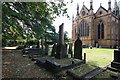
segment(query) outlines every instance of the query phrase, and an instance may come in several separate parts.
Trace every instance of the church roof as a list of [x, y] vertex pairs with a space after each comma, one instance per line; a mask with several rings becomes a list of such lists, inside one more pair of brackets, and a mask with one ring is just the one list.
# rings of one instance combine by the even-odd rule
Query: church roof
[[89, 12], [89, 10], [84, 4], [83, 7], [85, 7]]
[[[104, 8], [101, 4], [100, 2], [100, 7], [98, 9], [94, 14], [93, 12], [94, 16], [99, 16], [100, 13], [100, 15], [104, 15], [108, 13], [108, 10]], [[79, 16], [83, 16], [83, 12], [85, 12], [85, 15], [88, 15], [90, 11], [91, 10], [87, 8], [84, 4], [83, 2], [83, 5], [79, 13]], [[116, 16], [112, 14], [115, 18], [120, 18], [120, 16], [116, 17]], [[77, 15], [76, 17], [78, 17]], [[120, 2], [119, 3], [120, 5]], [[104, 13], [105, 14], [103, 14], [103, 13]]]
[[80, 11], [80, 15], [82, 15], [82, 13], [84, 10], [87, 14], [89, 11], [89, 9], [84, 5], [83, 5]]
[[96, 12], [95, 14], [101, 9], [102, 9], [107, 12], [109, 11], [104, 8], [105, 7], [100, 6]]
[[80, 13], [83, 9], [84, 8], [88, 11], [90, 10], [84, 5], [83, 5], [80, 11]]

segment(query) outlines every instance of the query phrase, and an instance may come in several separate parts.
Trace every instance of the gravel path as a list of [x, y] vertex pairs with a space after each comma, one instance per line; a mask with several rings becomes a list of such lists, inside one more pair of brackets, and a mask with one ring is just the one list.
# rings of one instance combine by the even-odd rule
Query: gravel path
[[2, 50], [2, 77], [5, 78], [54, 78], [54, 75], [47, 71], [43, 68], [42, 68], [35, 64], [34, 63], [32, 60], [27, 57], [23, 57], [22, 54], [21, 50]]

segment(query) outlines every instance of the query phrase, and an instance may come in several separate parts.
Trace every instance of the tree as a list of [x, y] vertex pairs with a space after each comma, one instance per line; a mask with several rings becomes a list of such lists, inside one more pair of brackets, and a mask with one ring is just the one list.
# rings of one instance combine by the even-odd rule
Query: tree
[[[67, 16], [68, 17], [67, 11], [66, 4], [62, 2], [63, 3], [57, 3], [49, 2], [51, 3], [41, 2], [3, 2], [2, 5], [2, 32], [3, 40], [13, 40], [15, 41], [20, 39], [24, 39], [28, 37], [39, 39], [40, 37], [44, 37], [44, 39], [46, 34], [49, 34], [47, 35], [48, 39], [54, 40], [55, 39], [51, 39], [53, 38], [53, 34], [56, 35], [55, 29], [52, 25], [52, 23], [56, 17], [61, 15], [62, 14], [63, 16]], [[29, 28], [31, 30], [30, 33], [30, 34], [28, 32]], [[51, 31], [53, 33], [48, 33]], [[30, 35], [32, 36], [27, 36]]]

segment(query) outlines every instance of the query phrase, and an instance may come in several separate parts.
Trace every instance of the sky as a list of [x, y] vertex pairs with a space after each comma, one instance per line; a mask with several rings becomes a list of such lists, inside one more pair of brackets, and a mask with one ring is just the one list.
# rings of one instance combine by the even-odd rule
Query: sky
[[[56, 18], [54, 22], [53, 21], [53, 26], [55, 26], [56, 30], [57, 33], [59, 30], [59, 25], [62, 23], [64, 23], [64, 31], [67, 31], [68, 33], [68, 37], [71, 38], [72, 36], [72, 18], [73, 14], [75, 18], [77, 12], [76, 10], [77, 4], [78, 2], [79, 6], [79, 11], [80, 11], [83, 5], [84, 2], [84, 4], [89, 10], [90, 6], [90, 0], [73, 0], [73, 3], [69, 3], [66, 7], [68, 8], [68, 14], [70, 17], [70, 19], [69, 19], [66, 17], [60, 17]], [[94, 13], [97, 11], [100, 6], [100, 2], [102, 6], [106, 9], [108, 9], [108, 1], [110, 0], [93, 0], [93, 5]], [[111, 6], [113, 9], [114, 5], [114, 0], [111, 0]], [[118, 2], [120, 2], [120, 0], [115, 0]], [[65, 0], [69, 2], [71, 0]]]

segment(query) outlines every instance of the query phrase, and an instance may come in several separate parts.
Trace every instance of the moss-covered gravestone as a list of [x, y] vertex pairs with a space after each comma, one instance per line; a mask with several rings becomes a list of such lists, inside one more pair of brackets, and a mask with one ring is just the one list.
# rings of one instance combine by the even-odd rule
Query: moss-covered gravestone
[[78, 38], [80, 37], [78, 37], [74, 44], [74, 58], [79, 59], [83, 60], [82, 59], [82, 41]]

